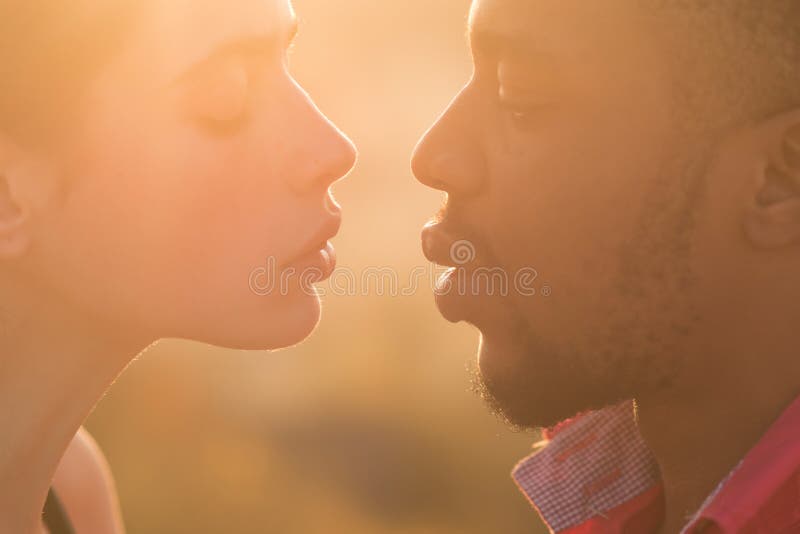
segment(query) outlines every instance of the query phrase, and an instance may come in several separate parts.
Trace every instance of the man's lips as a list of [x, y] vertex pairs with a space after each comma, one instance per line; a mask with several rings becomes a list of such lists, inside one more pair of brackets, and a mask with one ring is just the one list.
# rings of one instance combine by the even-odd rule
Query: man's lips
[[421, 236], [423, 252], [427, 259], [436, 264], [447, 267], [474, 268], [481, 264], [478, 248], [474, 242], [468, 238], [467, 232], [457, 228], [447, 221], [429, 223], [424, 228]]
[[486, 282], [489, 278], [474, 276], [484, 268], [491, 268], [491, 253], [482, 248], [471, 238], [473, 234], [462, 227], [453, 224], [446, 219], [440, 222], [432, 222], [425, 226], [422, 232], [422, 248], [427, 259], [431, 262], [451, 268], [437, 280], [435, 293], [437, 305], [444, 318], [454, 323], [465, 320], [482, 328], [510, 317], [503, 293], [497, 288], [493, 291], [487, 291]]

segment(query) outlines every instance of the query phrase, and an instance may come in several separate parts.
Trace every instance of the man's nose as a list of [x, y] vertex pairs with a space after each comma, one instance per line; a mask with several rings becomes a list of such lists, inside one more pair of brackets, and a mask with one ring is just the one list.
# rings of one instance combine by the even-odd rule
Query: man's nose
[[480, 144], [477, 140], [475, 117], [469, 114], [466, 88], [456, 98], [443, 114], [423, 137], [415, 149], [412, 159], [412, 170], [417, 179], [426, 186], [455, 195], [468, 196], [477, 192], [483, 187], [485, 180], [486, 168]]

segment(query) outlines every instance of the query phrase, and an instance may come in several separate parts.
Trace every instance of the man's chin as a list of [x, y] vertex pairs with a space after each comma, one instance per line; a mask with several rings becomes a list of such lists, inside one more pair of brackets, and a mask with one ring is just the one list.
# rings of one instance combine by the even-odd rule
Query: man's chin
[[514, 336], [490, 336], [484, 333], [481, 337], [478, 367], [473, 378], [475, 389], [494, 413], [516, 429], [548, 428], [580, 413], [610, 404], [614, 399], [603, 399], [598, 395], [588, 394], [587, 376], [578, 372], [555, 353], [541, 344], [519, 339]]

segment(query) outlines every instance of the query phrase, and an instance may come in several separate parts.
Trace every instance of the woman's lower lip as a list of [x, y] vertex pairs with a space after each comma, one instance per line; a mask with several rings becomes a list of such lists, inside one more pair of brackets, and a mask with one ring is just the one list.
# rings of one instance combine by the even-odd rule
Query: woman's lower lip
[[336, 268], [336, 254], [335, 249], [332, 243], [329, 241], [319, 249], [314, 250], [299, 258], [286, 268], [294, 270], [293, 274], [299, 277], [302, 282], [311, 284], [320, 282], [330, 277]]

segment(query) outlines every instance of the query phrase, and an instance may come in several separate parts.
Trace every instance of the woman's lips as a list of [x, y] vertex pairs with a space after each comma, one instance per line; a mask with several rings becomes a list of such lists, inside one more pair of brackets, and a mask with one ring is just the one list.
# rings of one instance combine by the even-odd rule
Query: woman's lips
[[341, 213], [337, 212], [328, 216], [315, 234], [306, 241], [306, 245], [295, 255], [281, 265], [281, 271], [280, 275], [286, 277], [299, 276], [303, 283], [308, 285], [319, 282], [328, 278], [332, 275], [336, 267], [336, 251], [330, 240], [337, 235], [341, 225]]
[[[336, 252], [334, 246], [329, 240], [321, 244], [313, 250], [299, 257], [286, 266], [286, 275], [293, 275], [298, 277], [304, 285], [318, 283], [330, 277], [333, 273], [336, 267]], [[294, 270], [289, 273], [289, 269]]]

